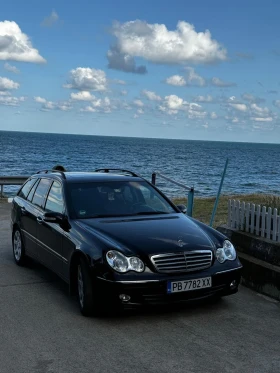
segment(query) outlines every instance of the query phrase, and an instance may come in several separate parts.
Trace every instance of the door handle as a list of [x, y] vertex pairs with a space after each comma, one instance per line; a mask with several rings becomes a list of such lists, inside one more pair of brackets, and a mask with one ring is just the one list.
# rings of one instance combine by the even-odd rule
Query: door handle
[[44, 223], [43, 222], [43, 218], [41, 216], [37, 216], [37, 222], [40, 224]]
[[26, 210], [25, 207], [21, 207], [21, 212], [23, 215], [26, 214]]

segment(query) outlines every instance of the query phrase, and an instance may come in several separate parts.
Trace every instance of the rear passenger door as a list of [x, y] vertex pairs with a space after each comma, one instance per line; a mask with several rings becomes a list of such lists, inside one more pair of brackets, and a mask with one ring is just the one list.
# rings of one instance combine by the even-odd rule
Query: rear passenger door
[[[64, 231], [58, 223], [45, 222], [42, 215], [41, 217], [42, 219], [39, 224], [37, 233], [38, 243], [40, 246], [40, 259], [47, 267], [55, 272], [60, 275], [62, 274], [63, 264], [63, 247]], [[54, 181], [51, 187], [47, 197], [44, 212], [54, 212], [62, 214], [65, 214], [65, 206], [62, 186], [60, 182]]]
[[31, 203], [27, 203], [27, 208], [30, 215], [32, 219], [31, 224], [32, 222], [32, 231], [35, 236], [36, 241], [36, 245], [32, 254], [32, 256], [41, 261], [41, 257], [40, 253], [41, 247], [38, 240], [38, 228], [41, 222], [41, 217], [44, 211], [43, 209], [45, 204], [46, 197], [50, 188], [52, 180], [45, 178], [41, 178], [35, 186], [31, 190], [27, 198], [27, 199]]
[[27, 256], [28, 255], [36, 258], [37, 254], [37, 246], [36, 235], [37, 229], [36, 212], [32, 206], [28, 201], [28, 197], [33, 190], [34, 192], [39, 181], [39, 180], [35, 178], [27, 181], [21, 189], [15, 199], [17, 203], [15, 206], [17, 206], [17, 212], [15, 212], [17, 216], [17, 222], [21, 230], [23, 240]]

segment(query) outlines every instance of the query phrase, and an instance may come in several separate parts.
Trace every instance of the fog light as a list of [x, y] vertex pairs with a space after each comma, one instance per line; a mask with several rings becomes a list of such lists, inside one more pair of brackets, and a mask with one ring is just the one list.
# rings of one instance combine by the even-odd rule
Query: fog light
[[232, 289], [236, 288], [237, 284], [236, 280], [235, 280], [231, 282], [230, 285], [230, 289]]
[[121, 301], [125, 302], [129, 302], [130, 298], [130, 296], [125, 294], [120, 294], [119, 297]]

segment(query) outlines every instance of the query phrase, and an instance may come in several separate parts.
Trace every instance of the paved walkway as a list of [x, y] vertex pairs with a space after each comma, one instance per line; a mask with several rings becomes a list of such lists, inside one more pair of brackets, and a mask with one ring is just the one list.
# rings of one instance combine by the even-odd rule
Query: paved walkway
[[13, 263], [9, 225], [9, 204], [0, 203], [0, 373], [86, 373], [126, 372], [133, 373], [143, 372], [152, 373], [280, 373], [280, 307], [278, 303], [242, 287], [237, 295], [226, 298], [215, 304], [210, 303], [185, 308], [133, 313], [122, 317], [98, 319], [81, 317], [75, 300], [68, 296], [67, 288], [60, 279], [39, 265], [34, 264], [27, 268], [19, 268]]

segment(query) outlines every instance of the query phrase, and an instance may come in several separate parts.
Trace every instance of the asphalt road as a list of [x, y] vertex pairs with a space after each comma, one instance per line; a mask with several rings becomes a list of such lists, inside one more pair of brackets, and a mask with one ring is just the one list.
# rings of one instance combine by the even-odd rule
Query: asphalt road
[[130, 313], [124, 316], [99, 319], [81, 317], [76, 301], [68, 296], [67, 288], [60, 279], [39, 265], [33, 264], [26, 268], [17, 267], [13, 262], [9, 224], [9, 206], [0, 202], [0, 373], [51, 373], [115, 372], [192, 373], [280, 373], [280, 304], [242, 287], [239, 293], [215, 303], [208, 302], [203, 304], [181, 308], [161, 309]]

